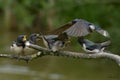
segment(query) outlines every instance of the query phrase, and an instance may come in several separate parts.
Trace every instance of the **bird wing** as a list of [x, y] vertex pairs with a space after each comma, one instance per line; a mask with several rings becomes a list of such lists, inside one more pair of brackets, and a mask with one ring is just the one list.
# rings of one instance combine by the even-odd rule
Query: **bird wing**
[[59, 28], [54, 30], [55, 31], [50, 32], [53, 34], [57, 34], [58, 35], [64, 32], [68, 33], [67, 34], [67, 35], [77, 37], [85, 36], [89, 34], [91, 31], [89, 28], [89, 26], [91, 23], [87, 21], [82, 19], [78, 19], [78, 21], [75, 21], [73, 20], [63, 25]]
[[90, 32], [88, 25], [89, 27], [88, 23], [83, 20], [82, 20], [78, 22], [77, 22], [73, 25], [64, 31], [65, 33], [66, 31], [67, 35], [77, 37], [85, 36], [89, 34], [91, 31]]
[[64, 31], [68, 29], [73, 25], [76, 24], [72, 22], [72, 21], [70, 22], [69, 22], [65, 24], [54, 30], [49, 32], [49, 34], [55, 34], [59, 35]]

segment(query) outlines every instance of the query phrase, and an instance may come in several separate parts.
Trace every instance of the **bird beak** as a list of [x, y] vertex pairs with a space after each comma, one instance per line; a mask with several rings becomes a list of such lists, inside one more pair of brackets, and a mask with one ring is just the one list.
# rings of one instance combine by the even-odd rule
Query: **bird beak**
[[27, 37], [28, 36], [24, 35], [23, 40], [23, 42], [27, 41]]

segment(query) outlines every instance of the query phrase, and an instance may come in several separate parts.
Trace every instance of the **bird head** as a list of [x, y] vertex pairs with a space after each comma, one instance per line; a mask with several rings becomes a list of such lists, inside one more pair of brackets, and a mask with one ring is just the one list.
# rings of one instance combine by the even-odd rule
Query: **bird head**
[[35, 33], [34, 33], [30, 35], [29, 39], [30, 43], [36, 44], [36, 41], [39, 40], [40, 35]]
[[24, 48], [25, 47], [25, 43], [27, 40], [27, 36], [25, 35], [20, 35], [17, 37], [16, 44], [18, 46], [22, 46]]
[[17, 38], [17, 42], [22, 43], [26, 42], [27, 40], [27, 36], [25, 35], [19, 35]]

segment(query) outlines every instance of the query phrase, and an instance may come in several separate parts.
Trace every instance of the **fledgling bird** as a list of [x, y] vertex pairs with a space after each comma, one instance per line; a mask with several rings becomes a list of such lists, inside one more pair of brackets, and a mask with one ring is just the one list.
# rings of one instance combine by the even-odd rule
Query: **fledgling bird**
[[34, 51], [35, 50], [25, 46], [25, 44], [27, 41], [32, 44], [36, 44], [36, 41], [39, 36], [38, 34], [31, 34], [28, 40], [27, 39], [26, 35], [20, 35], [18, 36], [16, 41], [14, 41], [11, 47], [11, 51], [12, 51], [17, 54], [20, 55], [25, 55], [32, 54]]
[[[39, 40], [39, 34], [34, 33], [30, 35], [28, 41], [25, 41], [30, 43], [36, 45], [38, 40]], [[26, 46], [25, 45], [24, 52], [24, 53], [28, 55], [28, 54], [32, 54], [35, 53], [36, 50], [28, 47]], [[26, 44], [26, 43], [25, 42], [25, 44]]]
[[79, 37], [78, 40], [79, 44], [81, 45], [84, 50], [85, 51], [90, 53], [90, 52], [94, 53], [103, 52], [103, 51], [106, 47], [110, 45], [111, 42], [110, 41], [106, 41], [101, 43], [95, 43], [87, 39], [82, 38], [84, 37]]
[[11, 51], [15, 53], [16, 54], [20, 55], [24, 55], [25, 42], [27, 41], [26, 35], [19, 35], [16, 40], [17, 41], [14, 41], [10, 47]]
[[75, 19], [69, 22], [57, 29], [52, 32], [55, 34], [60, 34], [65, 32], [66, 33], [68, 34], [66, 35], [77, 37], [85, 36], [93, 32], [94, 31], [96, 31], [102, 35], [106, 37], [110, 37], [109, 33], [105, 30], [104, 31], [101, 27], [94, 25], [94, 24], [82, 19]]
[[69, 38], [66, 33], [63, 33], [59, 35], [41, 35], [41, 37], [43, 40], [45, 46], [54, 52], [60, 51], [59, 50], [64, 48], [66, 45], [66, 44], [70, 42], [69, 39]]

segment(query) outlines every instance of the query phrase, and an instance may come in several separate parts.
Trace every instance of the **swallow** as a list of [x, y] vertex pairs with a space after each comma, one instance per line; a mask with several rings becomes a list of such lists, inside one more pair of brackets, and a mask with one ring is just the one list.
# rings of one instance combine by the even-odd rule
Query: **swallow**
[[29, 42], [32, 44], [36, 44], [39, 39], [39, 34], [34, 33], [32, 34], [31, 34], [29, 38]]
[[83, 50], [90, 53], [94, 53], [103, 52], [106, 47], [110, 45], [111, 41], [108, 41], [110, 40], [100, 43], [96, 43], [89, 40], [87, 39], [82, 38], [84, 37], [79, 37], [78, 40], [79, 44], [82, 46]]
[[[34, 33], [30, 35], [28, 40], [26, 42], [28, 42], [32, 44], [36, 45], [38, 40], [39, 40], [39, 34]], [[35, 53], [36, 50], [28, 47], [26, 46], [25, 45], [24, 52], [26, 55]], [[25, 44], [26, 44], [27, 43], [25, 43]]]
[[19, 35], [16, 40], [17, 41], [13, 41], [13, 44], [11, 46], [11, 51], [12, 51], [17, 54], [20, 55], [25, 55], [32, 54], [35, 50], [30, 48], [25, 45], [26, 42], [28, 42], [32, 44], [36, 44], [37, 38], [38, 38], [38, 34], [31, 34], [28, 40], [26, 35]]
[[10, 47], [11, 51], [12, 51], [17, 54], [19, 55], [23, 54], [21, 55], [24, 55], [25, 41], [26, 43], [27, 39], [26, 35], [19, 35], [16, 40], [17, 41], [13, 41], [12, 45]]
[[99, 33], [104, 36], [109, 38], [110, 36], [108, 32], [100, 27], [95, 25], [92, 23], [82, 19], [75, 19], [63, 25], [59, 28], [51, 32], [55, 34], [60, 34], [65, 32], [66, 34], [67, 32], [67, 35], [75, 37], [78, 37], [85, 36], [95, 31]]
[[43, 39], [44, 44], [46, 47], [54, 52], [60, 51], [59, 50], [64, 48], [66, 45], [66, 44], [70, 42], [69, 39], [69, 38], [66, 33], [63, 33], [59, 35], [41, 35], [42, 41]]

